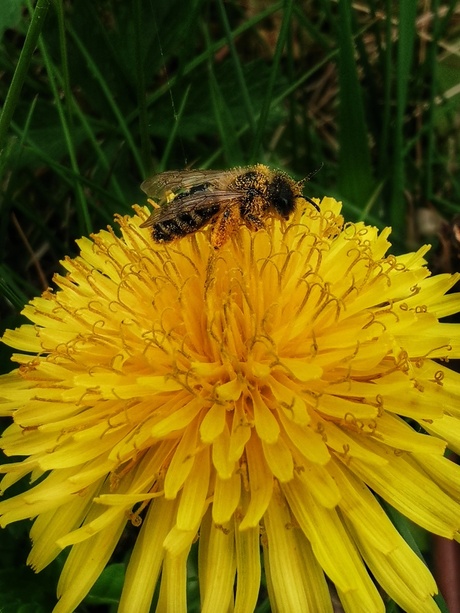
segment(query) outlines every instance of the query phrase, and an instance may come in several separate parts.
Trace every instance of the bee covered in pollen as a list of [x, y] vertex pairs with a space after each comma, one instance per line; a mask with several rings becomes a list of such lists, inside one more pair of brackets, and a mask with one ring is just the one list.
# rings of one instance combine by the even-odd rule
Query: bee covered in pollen
[[242, 223], [254, 232], [265, 227], [265, 219], [272, 217], [287, 220], [294, 211], [299, 200], [306, 201], [318, 208], [312, 200], [302, 195], [303, 183], [309, 180], [316, 171], [312, 173], [303, 181], [297, 182], [281, 171], [273, 170], [262, 164], [252, 166], [236, 168], [227, 171], [217, 170], [191, 170], [167, 171], [153, 176], [142, 183], [141, 188], [150, 198], [159, 199], [158, 206], [140, 227], [152, 227], [153, 241], [161, 243], [167, 243], [195, 232], [210, 224], [211, 228], [211, 245], [218, 250]]

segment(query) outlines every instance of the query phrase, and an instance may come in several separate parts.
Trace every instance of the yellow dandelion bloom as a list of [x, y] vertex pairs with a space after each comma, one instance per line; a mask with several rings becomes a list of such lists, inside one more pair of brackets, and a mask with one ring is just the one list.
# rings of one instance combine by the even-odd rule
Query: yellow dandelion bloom
[[398, 533], [378, 502], [382, 499], [423, 528], [447, 538], [460, 538], [460, 468], [444, 455], [446, 447], [460, 453], [460, 376], [449, 368], [446, 359], [460, 357], [460, 327], [439, 320], [460, 310], [459, 295], [446, 293], [459, 278], [448, 275], [430, 276], [424, 258], [427, 248], [398, 257], [387, 255], [389, 230], [380, 232], [362, 223], [344, 224], [339, 203], [326, 197], [315, 210], [298, 211], [288, 225], [275, 221], [265, 231], [251, 232], [244, 228], [220, 250], [214, 252], [204, 231], [167, 245], [154, 245], [147, 229], [139, 228], [149, 212], [137, 206], [135, 217], [120, 217], [121, 238], [110, 229], [79, 241], [80, 256], [62, 262], [68, 275], [54, 277], [58, 288], [32, 300], [23, 312], [32, 323], [6, 333], [2, 341], [19, 351], [12, 357], [19, 367], [1, 378], [0, 412], [14, 418], [0, 442], [6, 454], [20, 459], [3, 466], [2, 492], [28, 473], [33, 481], [27, 492], [0, 502], [1, 525], [32, 517], [30, 565], [39, 572], [65, 548], [70, 548], [60, 579], [55, 613], [71, 613], [81, 602], [109, 560], [128, 521], [139, 531], [128, 565], [119, 611], [147, 613], [159, 582], [158, 611], [186, 611], [187, 557], [197, 539], [201, 611], [251, 613], [257, 604], [263, 566], [273, 611], [322, 613], [333, 611], [326, 577], [334, 584], [345, 611], [352, 613], [384, 612], [381, 588], [408, 613], [438, 612], [433, 596], [438, 591], [429, 571]]

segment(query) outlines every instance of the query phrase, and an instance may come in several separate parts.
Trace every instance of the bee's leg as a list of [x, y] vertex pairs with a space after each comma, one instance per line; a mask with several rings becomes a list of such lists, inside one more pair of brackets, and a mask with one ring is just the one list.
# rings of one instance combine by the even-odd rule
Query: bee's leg
[[265, 202], [261, 197], [256, 195], [251, 198], [249, 206], [247, 203], [240, 207], [240, 215], [245, 225], [252, 231], [256, 231], [265, 228], [264, 218], [266, 217], [265, 212]]
[[214, 248], [218, 249], [224, 245], [234, 230], [239, 225], [240, 219], [239, 212], [237, 207], [227, 207], [217, 218], [213, 225], [211, 235], [211, 243]]
[[264, 220], [251, 213], [249, 213], [245, 215], [244, 220], [245, 225], [252, 231], [257, 231], [262, 229], [266, 227], [265, 226]]

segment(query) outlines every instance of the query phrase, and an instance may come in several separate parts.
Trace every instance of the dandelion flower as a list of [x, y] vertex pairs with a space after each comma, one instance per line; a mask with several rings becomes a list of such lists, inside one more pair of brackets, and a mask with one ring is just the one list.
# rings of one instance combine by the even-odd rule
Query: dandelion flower
[[384, 501], [425, 529], [449, 539], [460, 537], [460, 468], [445, 456], [446, 447], [460, 453], [460, 376], [448, 367], [447, 359], [460, 357], [460, 326], [439, 320], [460, 310], [459, 294], [447, 294], [458, 278], [447, 274], [431, 277], [424, 258], [427, 248], [398, 257], [387, 255], [389, 230], [381, 232], [363, 223], [344, 224], [339, 203], [326, 197], [317, 211], [310, 207], [295, 214], [288, 225], [274, 220], [265, 231], [253, 232], [243, 228], [217, 253], [203, 231], [167, 245], [153, 244], [148, 230], [139, 227], [149, 212], [137, 206], [135, 216], [120, 217], [121, 238], [110, 229], [79, 241], [80, 256], [62, 262], [68, 274], [54, 278], [58, 291], [47, 291], [23, 309], [31, 323], [5, 333], [3, 341], [18, 351], [12, 358], [19, 367], [1, 378], [0, 411], [14, 419], [0, 440], [5, 453], [19, 460], [2, 466], [2, 491], [27, 474], [33, 482], [26, 492], [0, 502], [1, 525], [32, 517], [30, 565], [39, 572], [66, 547], [69, 551], [59, 582], [55, 613], [70, 613], [81, 602], [109, 560], [128, 522], [139, 531], [127, 569], [119, 611], [149, 612], [155, 588], [160, 583], [157, 611], [186, 611], [187, 558], [193, 543], [197, 540], [201, 611], [253, 612], [257, 602], [263, 566], [273, 611], [324, 613], [333, 611], [327, 578], [332, 582], [347, 613], [384, 612], [383, 591], [409, 613], [434, 613], [436, 586], [431, 574], [394, 528], [379, 501]]

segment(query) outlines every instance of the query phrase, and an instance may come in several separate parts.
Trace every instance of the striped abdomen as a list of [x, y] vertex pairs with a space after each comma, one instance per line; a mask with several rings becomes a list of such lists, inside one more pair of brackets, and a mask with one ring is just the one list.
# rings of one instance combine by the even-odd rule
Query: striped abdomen
[[220, 206], [216, 204], [204, 208], [181, 212], [174, 217], [153, 224], [152, 229], [153, 239], [157, 242], [168, 242], [199, 230], [215, 216], [219, 213]]

